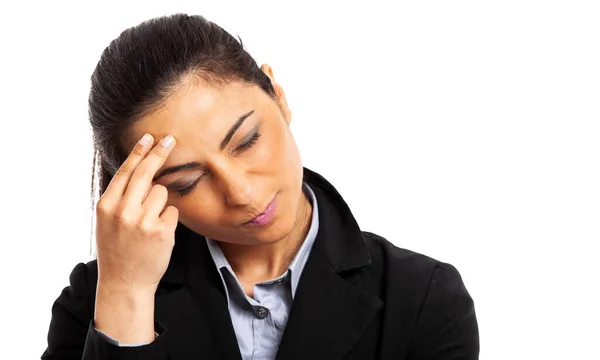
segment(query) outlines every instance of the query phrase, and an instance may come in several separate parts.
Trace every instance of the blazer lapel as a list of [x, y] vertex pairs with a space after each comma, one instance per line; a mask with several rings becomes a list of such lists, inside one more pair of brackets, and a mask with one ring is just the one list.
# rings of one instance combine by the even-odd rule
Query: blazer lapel
[[361, 337], [368, 326], [383, 307], [383, 302], [377, 297], [361, 290], [350, 282], [346, 277], [352, 270], [371, 265], [371, 258], [359, 228], [347, 205], [332, 185], [319, 175], [304, 168], [305, 179], [315, 192], [319, 208], [319, 230], [312, 249], [300, 279], [285, 331], [280, 344], [277, 359], [320, 359], [337, 360], [342, 359]]
[[157, 294], [155, 312], [157, 321], [163, 323], [168, 331], [175, 332], [170, 335], [176, 337], [177, 348], [169, 350], [171, 354], [179, 354], [181, 359], [242, 359], [228, 309], [226, 297], [222, 283], [203, 237], [179, 224], [176, 234], [176, 244], [173, 251], [172, 259], [159, 287], [161, 293]]

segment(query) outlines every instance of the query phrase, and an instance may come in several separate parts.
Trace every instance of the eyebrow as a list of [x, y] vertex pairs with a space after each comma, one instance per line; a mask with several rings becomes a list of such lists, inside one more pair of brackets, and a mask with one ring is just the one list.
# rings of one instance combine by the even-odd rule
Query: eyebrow
[[190, 169], [197, 168], [201, 166], [201, 163], [197, 162], [191, 162], [183, 164], [166, 168], [161, 171], [154, 177], [153, 181], [155, 181], [164, 176], [177, 172]]
[[230, 128], [228, 132], [222, 141], [220, 145], [220, 150], [223, 150], [228, 144], [235, 133], [243, 123], [249, 116], [253, 114], [254, 110], [251, 110], [251, 111], [241, 116], [234, 125]]
[[[177, 172], [197, 168], [201, 166], [201, 163], [197, 162], [191, 162], [183, 164], [169, 167], [164, 169], [157, 174], [152, 180], [155, 181], [162, 177]], [[222, 150], [227, 146], [237, 130], [238, 130], [247, 118], [255, 112], [252, 109], [251, 111], [241, 116], [236, 122], [229, 130], [221, 142], [220, 146], [220, 150]]]

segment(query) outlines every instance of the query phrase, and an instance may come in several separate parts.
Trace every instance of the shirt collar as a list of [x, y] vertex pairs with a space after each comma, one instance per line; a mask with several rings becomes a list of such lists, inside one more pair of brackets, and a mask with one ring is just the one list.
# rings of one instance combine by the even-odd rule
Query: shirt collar
[[[288, 267], [288, 272], [291, 277], [291, 287], [292, 297], [296, 296], [295, 295], [300, 277], [308, 258], [318, 232], [319, 224], [319, 218], [317, 200], [313, 191], [305, 181], [303, 184], [303, 190], [307, 196], [312, 205], [312, 212], [310, 228], [305, 239], [297, 253]], [[211, 255], [224, 283], [226, 283], [220, 270], [226, 268], [234, 277], [235, 275], [227, 259], [215, 240], [205, 237]]]

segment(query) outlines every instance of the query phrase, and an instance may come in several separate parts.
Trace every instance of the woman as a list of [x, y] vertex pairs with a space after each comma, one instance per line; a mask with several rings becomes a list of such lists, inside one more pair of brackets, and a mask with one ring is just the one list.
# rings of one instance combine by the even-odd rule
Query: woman
[[95, 164], [100, 170], [100, 197], [97, 204], [97, 260], [75, 266], [70, 281], [53, 306], [47, 348], [41, 359], [426, 359], [477, 359], [479, 351], [478, 329], [473, 302], [454, 266], [395, 246], [377, 234], [362, 232], [340, 194], [325, 178], [303, 166], [289, 126], [292, 117], [284, 92], [267, 64], [259, 68], [238, 40], [201, 16], [177, 15], [150, 20], [125, 31], [105, 49], [93, 74], [89, 105], [96, 151]]

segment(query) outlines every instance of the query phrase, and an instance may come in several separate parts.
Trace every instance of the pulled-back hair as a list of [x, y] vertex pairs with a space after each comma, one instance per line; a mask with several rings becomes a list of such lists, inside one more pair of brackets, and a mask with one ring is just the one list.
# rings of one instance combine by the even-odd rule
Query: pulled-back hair
[[225, 84], [232, 81], [242, 81], [257, 85], [275, 99], [275, 93], [271, 81], [244, 48], [243, 44], [219, 26], [198, 15], [175, 14], [145, 21], [124, 31], [104, 50], [91, 78], [91, 88], [89, 98], [89, 117], [93, 132], [94, 156], [92, 175], [92, 208], [94, 202], [96, 173], [100, 187], [98, 195], [103, 194], [115, 173], [128, 155], [122, 144], [133, 141], [129, 138], [132, 125], [146, 114], [159, 108], [189, 76], [195, 76], [213, 85]]

